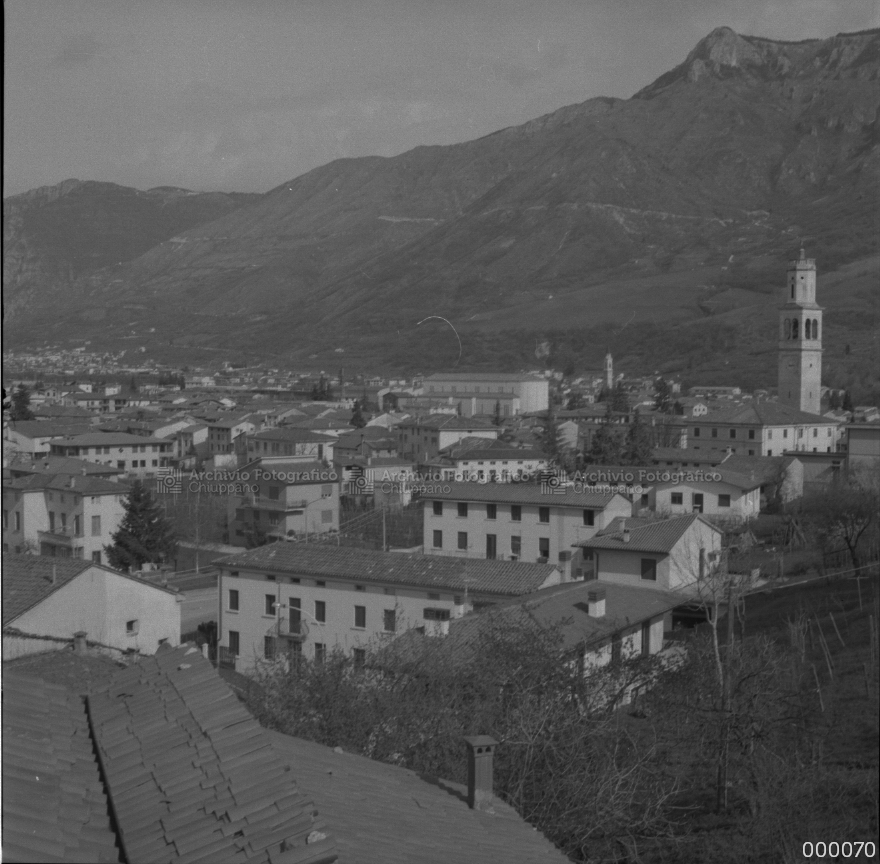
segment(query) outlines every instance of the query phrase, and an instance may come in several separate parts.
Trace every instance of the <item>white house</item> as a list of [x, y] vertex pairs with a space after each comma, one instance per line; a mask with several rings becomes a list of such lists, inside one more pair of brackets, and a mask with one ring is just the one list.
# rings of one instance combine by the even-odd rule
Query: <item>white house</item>
[[76, 633], [85, 633], [88, 641], [119, 651], [135, 651], [145, 654], [154, 654], [160, 644], [178, 645], [180, 635], [180, 596], [169, 589], [88, 561], [25, 555], [3, 555], [2, 608], [4, 658], [61, 649], [71, 642]]

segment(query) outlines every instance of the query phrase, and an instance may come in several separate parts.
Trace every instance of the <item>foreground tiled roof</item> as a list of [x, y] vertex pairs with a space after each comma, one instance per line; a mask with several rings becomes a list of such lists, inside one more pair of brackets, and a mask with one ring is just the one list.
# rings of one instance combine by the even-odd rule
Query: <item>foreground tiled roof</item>
[[[613, 549], [636, 552], [651, 552], [668, 554], [689, 528], [697, 521], [701, 521], [715, 531], [720, 531], [699, 514], [688, 514], [663, 520], [645, 520], [616, 518], [604, 529], [600, 531], [590, 539], [574, 544], [582, 548], [601, 549]], [[624, 523], [629, 530], [630, 540], [625, 542], [623, 533]]]
[[260, 440], [305, 443], [321, 442], [332, 443], [336, 440], [333, 436], [309, 430], [286, 425], [263, 430], [252, 435], [248, 436], [249, 440]]
[[108, 690], [89, 699], [92, 726], [127, 858], [129, 862], [194, 864], [198, 862], [266, 862], [272, 864], [327, 864], [337, 859], [334, 842], [310, 798], [297, 788], [295, 776], [279, 757], [271, 739], [235, 697], [195, 646], [164, 650], [129, 667], [114, 678]]
[[408, 554], [319, 544], [279, 542], [213, 561], [215, 565], [235, 569], [255, 569], [268, 572], [310, 574], [323, 577], [351, 579], [366, 582], [386, 582], [459, 591], [463, 590], [465, 575], [471, 592], [516, 596], [539, 589], [556, 571], [555, 565], [493, 560], [456, 558], [439, 555]]
[[3, 795], [3, 860], [22, 862], [119, 862], [120, 858], [110, 824], [108, 806], [92, 746], [85, 707], [81, 699], [61, 686], [4, 672], [3, 678], [2, 765]]
[[[493, 814], [470, 809], [465, 801], [463, 787], [441, 780], [425, 780], [414, 772], [350, 753], [338, 752], [319, 744], [273, 732], [273, 742], [291, 766], [305, 789], [312, 795], [320, 812], [332, 825], [341, 860], [353, 864], [536, 864], [564, 864], [570, 860], [509, 807], [496, 799], [492, 804]], [[465, 760], [464, 745], [460, 757]]]
[[129, 491], [128, 486], [121, 483], [87, 475], [74, 475], [62, 473], [54, 474], [47, 472], [29, 474], [31, 475], [3, 481], [3, 487], [19, 490], [46, 490], [66, 492], [82, 495], [96, 496], [104, 494], [127, 495]]
[[726, 469], [748, 478], [755, 483], [761, 484], [778, 481], [783, 475], [787, 468], [794, 462], [795, 458], [788, 456], [769, 457], [765, 456], [745, 456], [731, 455], [718, 467], [722, 472]]
[[571, 488], [561, 491], [544, 491], [540, 485], [533, 483], [449, 483], [442, 486], [449, 487], [450, 491], [432, 492], [423, 496], [429, 499], [471, 501], [481, 501], [518, 504], [536, 504], [546, 506], [568, 506], [582, 508], [604, 508], [616, 497], [617, 493], [588, 491], [576, 492]]
[[90, 561], [42, 556], [20, 555], [2, 555], [2, 623], [4, 627], [85, 570], [95, 565]]
[[120, 446], [135, 445], [168, 444], [168, 439], [151, 436], [133, 434], [121, 432], [96, 432], [57, 438], [47, 442], [51, 445], [82, 446]]
[[38, 458], [20, 458], [10, 464], [9, 469], [13, 474], [36, 473], [47, 473], [77, 475], [94, 475], [117, 476], [125, 472], [114, 465], [106, 465], [72, 457], [66, 457], [54, 455], [46, 455]]

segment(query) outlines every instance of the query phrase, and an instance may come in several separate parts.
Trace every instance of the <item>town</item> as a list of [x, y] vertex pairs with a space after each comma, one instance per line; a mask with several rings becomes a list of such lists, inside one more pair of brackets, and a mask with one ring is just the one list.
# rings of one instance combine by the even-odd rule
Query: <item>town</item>
[[[371, 688], [429, 658], [463, 674], [498, 636], [561, 641], [551, 660], [576, 673], [584, 711], [629, 711], [649, 701], [656, 682], [684, 667], [702, 629], [717, 635], [744, 609], [798, 586], [856, 584], [875, 605], [878, 546], [876, 500], [880, 461], [880, 411], [821, 386], [822, 312], [817, 303], [815, 262], [802, 253], [790, 265], [780, 293], [777, 393], [747, 393], [736, 387], [693, 387], [683, 393], [679, 382], [616, 369], [610, 352], [602, 369], [568, 378], [549, 368], [517, 373], [449, 372], [389, 381], [361, 374], [295, 374], [275, 370], [162, 370], [123, 366], [120, 359], [78, 351], [6, 357], [8, 402], [4, 404], [3, 573], [5, 671], [52, 663], [60, 656], [99, 664], [101, 673], [152, 656], [155, 684], [196, 650], [199, 686], [207, 687], [212, 664], [259, 717], [268, 693], [341, 664]], [[466, 790], [473, 808], [492, 798], [491, 765]], [[487, 737], [469, 758], [498, 744]], [[374, 741], [365, 754], [382, 758]]]

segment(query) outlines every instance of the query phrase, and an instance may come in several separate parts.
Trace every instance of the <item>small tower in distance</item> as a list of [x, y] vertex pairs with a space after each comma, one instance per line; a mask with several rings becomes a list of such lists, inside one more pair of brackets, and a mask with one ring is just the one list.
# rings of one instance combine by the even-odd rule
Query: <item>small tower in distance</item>
[[816, 302], [816, 271], [815, 260], [806, 258], [802, 248], [799, 259], [790, 261], [779, 316], [778, 402], [808, 413], [819, 414], [821, 405], [822, 309]]
[[605, 357], [604, 365], [605, 375], [605, 385], [608, 390], [613, 389], [613, 361], [611, 353], [609, 351]]

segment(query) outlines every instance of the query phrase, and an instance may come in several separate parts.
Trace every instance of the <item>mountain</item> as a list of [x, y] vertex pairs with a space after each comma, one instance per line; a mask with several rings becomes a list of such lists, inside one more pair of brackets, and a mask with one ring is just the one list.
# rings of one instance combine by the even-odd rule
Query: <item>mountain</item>
[[[82, 274], [26, 295], [8, 325], [11, 342], [92, 338], [136, 339], [157, 357], [336, 362], [365, 362], [430, 371], [457, 361], [458, 343], [445, 324], [427, 315], [451, 320], [463, 341], [462, 365], [520, 365], [532, 355], [534, 339], [550, 339], [556, 354], [585, 365], [608, 349], [637, 359], [646, 344], [656, 345], [647, 362], [686, 364], [695, 347], [717, 331], [730, 351], [743, 344], [759, 353], [772, 347], [777, 325], [773, 309], [787, 262], [804, 243], [824, 276], [836, 270], [838, 289], [820, 295], [829, 308], [829, 325], [865, 327], [877, 268], [878, 114], [880, 66], [880, 30], [793, 43], [743, 36], [721, 27], [702, 40], [683, 62], [628, 100], [596, 98], [464, 144], [417, 148], [394, 158], [343, 159], [315, 169], [215, 218], [185, 227], [111, 266], [83, 268]], [[37, 232], [46, 251], [39, 262], [68, 247], [67, 235]], [[848, 340], [871, 351], [871, 337], [863, 333]], [[20, 231], [12, 227], [10, 243], [19, 243]], [[658, 327], [668, 338], [651, 340]]]
[[201, 194], [174, 187], [159, 187], [145, 192], [109, 183], [87, 182], [71, 179], [50, 187], [44, 187], [3, 199], [3, 246], [4, 312], [14, 318], [19, 311], [32, 308], [37, 312], [53, 294], [66, 291], [82, 276], [135, 258], [179, 232], [213, 220], [230, 212], [258, 195], [214, 193]]

